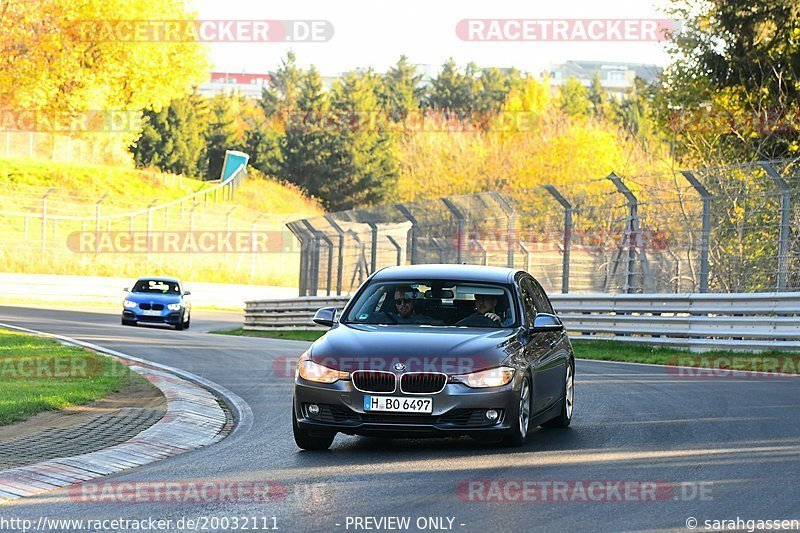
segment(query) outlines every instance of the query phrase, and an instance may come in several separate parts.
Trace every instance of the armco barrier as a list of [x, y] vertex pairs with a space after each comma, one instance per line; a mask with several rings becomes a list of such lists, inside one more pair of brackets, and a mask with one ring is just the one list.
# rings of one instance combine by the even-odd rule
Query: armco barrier
[[[619, 341], [666, 346], [687, 347], [694, 349], [787, 350], [800, 351], [800, 293], [753, 293], [749, 294], [594, 294], [552, 295], [551, 301], [574, 339], [583, 338], [611, 339]], [[305, 297], [290, 299], [255, 300], [246, 302], [244, 330], [303, 329], [325, 329], [312, 323], [313, 312], [322, 307], [336, 307], [341, 310], [347, 302], [346, 297]]]

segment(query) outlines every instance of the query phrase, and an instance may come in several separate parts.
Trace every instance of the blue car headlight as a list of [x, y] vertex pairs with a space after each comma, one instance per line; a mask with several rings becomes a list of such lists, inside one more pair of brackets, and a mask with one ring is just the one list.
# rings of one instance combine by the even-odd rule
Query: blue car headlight
[[124, 300], [123, 304], [125, 308], [135, 308], [137, 305], [137, 303], [127, 299], [125, 300]]
[[167, 309], [171, 311], [177, 311], [181, 309], [181, 304], [179, 303], [169, 303], [171, 304], [167, 304]]

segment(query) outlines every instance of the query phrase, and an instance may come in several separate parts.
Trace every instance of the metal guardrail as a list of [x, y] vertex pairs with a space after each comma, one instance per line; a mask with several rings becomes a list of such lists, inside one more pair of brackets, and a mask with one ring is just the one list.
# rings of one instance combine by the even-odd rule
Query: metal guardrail
[[[653, 345], [683, 347], [699, 349], [783, 350], [800, 351], [800, 292], [790, 293], [717, 294], [625, 294], [553, 295], [550, 299], [574, 339], [602, 339]], [[312, 323], [313, 312], [322, 307], [336, 307], [341, 310], [347, 302], [348, 297], [305, 297], [290, 299], [259, 300], [246, 302], [244, 330], [305, 329], [325, 329]]]

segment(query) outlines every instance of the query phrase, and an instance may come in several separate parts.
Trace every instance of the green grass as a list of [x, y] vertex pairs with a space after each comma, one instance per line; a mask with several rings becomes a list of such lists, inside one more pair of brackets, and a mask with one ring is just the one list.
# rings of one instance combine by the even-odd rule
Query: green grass
[[241, 328], [230, 330], [213, 331], [210, 333], [225, 335], [245, 336], [271, 338], [292, 340], [311, 341], [315, 341], [327, 332], [320, 330], [296, 330], [274, 331], [246, 331]]
[[[779, 371], [789, 373], [800, 372], [797, 362], [798, 353], [774, 351], [755, 353], [736, 352], [728, 350], [712, 350], [699, 353], [683, 349], [664, 347], [655, 347], [608, 340], [587, 340], [573, 339], [572, 343], [576, 358], [615, 361], [686, 366], [754, 371]], [[778, 364], [777, 370], [774, 364]]]
[[[137, 277], [143, 274], [173, 276], [193, 281], [263, 285], [296, 286], [299, 273], [299, 245], [284, 224], [291, 220], [322, 214], [319, 205], [296, 188], [264, 177], [253, 169], [238, 188], [234, 199], [229, 201], [220, 193], [217, 198], [199, 198], [195, 208], [191, 200], [153, 211], [149, 218], [143, 210], [157, 197], [159, 205], [180, 199], [212, 184], [196, 180], [124, 167], [61, 163], [24, 159], [0, 159], [0, 223], [4, 229], [0, 244], [0, 261], [4, 272], [92, 276]], [[178, 231], [216, 231], [222, 229], [248, 233], [257, 219], [256, 230], [269, 232], [269, 239], [273, 244], [265, 254], [215, 253], [81, 253], [68, 245], [76, 241], [78, 232], [95, 230], [96, 200], [108, 193], [100, 206], [101, 217], [141, 212], [131, 220], [127, 215], [100, 221], [100, 230], [113, 232]], [[49, 187], [56, 187], [47, 198], [47, 214], [68, 218], [49, 219], [42, 242], [42, 197]]]
[[63, 409], [72, 406], [84, 404], [97, 400], [143, 379], [118, 362], [85, 349], [64, 345], [52, 340], [6, 330], [0, 328], [0, 426], [23, 420], [42, 411]]

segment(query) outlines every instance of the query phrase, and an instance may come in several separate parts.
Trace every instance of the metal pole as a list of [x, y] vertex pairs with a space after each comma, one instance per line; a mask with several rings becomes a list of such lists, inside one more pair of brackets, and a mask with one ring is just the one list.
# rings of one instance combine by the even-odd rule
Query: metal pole
[[[226, 213], [226, 239], [227, 239], [230, 232], [230, 218], [233, 211], [239, 207], [238, 205], [233, 205]], [[228, 255], [227, 246], [226, 247], [224, 256], [226, 261], [228, 259]]]
[[702, 216], [701, 239], [700, 262], [700, 285], [699, 289], [700, 293], [708, 293], [709, 269], [709, 246], [711, 226], [711, 202], [713, 197], [701, 182], [689, 171], [681, 171], [681, 173], [691, 185], [700, 195], [702, 199]]
[[47, 198], [56, 187], [50, 187], [44, 194], [42, 198], [42, 210], [41, 241], [41, 250], [43, 254], [46, 252], [46, 240], [47, 218]]
[[785, 181], [771, 164], [767, 163], [760, 163], [760, 165], [781, 189], [781, 222], [779, 238], [777, 289], [778, 292], [786, 291], [789, 268], [789, 248], [791, 225], [790, 227], [791, 194], [792, 190], [790, 185]]
[[377, 224], [373, 222], [365, 222], [370, 226], [371, 230], [371, 251], [370, 270], [370, 274], [374, 273], [377, 269], [377, 257], [378, 251], [377, 247], [378, 229]]
[[150, 242], [152, 227], [152, 207], [159, 201], [157, 197], [151, 201], [147, 208], [147, 229], [146, 233], [147, 237], [146, 252], [146, 262], [148, 269], [149, 267], [150, 254], [151, 240]]
[[100, 220], [101, 204], [108, 195], [108, 192], [102, 195], [96, 202], [96, 215], [95, 232], [98, 233], [100, 232]]
[[300, 242], [300, 264], [298, 286], [300, 298], [301, 297], [307, 296], [307, 287], [306, 264], [307, 260], [306, 256], [307, 252], [306, 240], [304, 237], [304, 232], [301, 228], [298, 222], [290, 222], [285, 225], [290, 231]]
[[344, 258], [343, 258], [345, 243], [345, 232], [336, 222], [331, 215], [325, 215], [325, 218], [338, 234], [339, 235], [338, 248], [337, 271], [337, 282], [336, 289], [337, 295], [341, 295], [342, 288], [343, 264]]
[[518, 241], [516, 234], [516, 212], [511, 204], [497, 191], [493, 191], [489, 193], [499, 204], [506, 215], [507, 219], [507, 265], [510, 269], [514, 267], [515, 257], [515, 253]]
[[639, 202], [637, 198], [615, 173], [612, 172], [608, 177], [615, 185], [619, 193], [623, 195], [628, 200], [629, 210], [628, 221], [626, 227], [626, 238], [628, 255], [626, 279], [624, 290], [627, 294], [635, 291], [635, 264], [637, 252], [641, 254], [642, 266], [644, 271], [645, 279], [643, 286], [650, 284], [651, 275], [646, 255], [641, 239], [638, 210]]
[[[264, 216], [264, 213], [260, 213], [252, 222], [251, 231], [251, 242], [256, 243], [257, 224], [260, 219]], [[251, 249], [251, 261], [250, 276], [252, 282], [255, 277], [256, 249]]]
[[390, 242], [396, 249], [396, 265], [399, 266], [402, 264], [402, 248], [398, 242], [390, 235], [385, 235]]
[[553, 185], [545, 185], [544, 187], [564, 209], [564, 232], [563, 245], [562, 268], [562, 293], [569, 293], [570, 265], [571, 243], [573, 206]]
[[419, 223], [415, 217], [410, 212], [405, 205], [399, 203], [394, 205], [412, 225], [410, 232], [409, 243], [409, 251], [410, 249], [409, 257], [411, 265], [418, 264], [418, 256], [417, 252]]
[[310, 262], [308, 264], [310, 277], [308, 284], [309, 284], [308, 293], [309, 296], [317, 296], [319, 287], [320, 240], [319, 236], [315, 234], [314, 228], [307, 219], [301, 220], [313, 238], [313, 239], [309, 241], [311, 244]]
[[457, 220], [457, 247], [456, 262], [460, 264], [463, 260], [465, 241], [465, 224], [466, 218], [452, 201], [446, 198], [441, 198], [442, 201]]

